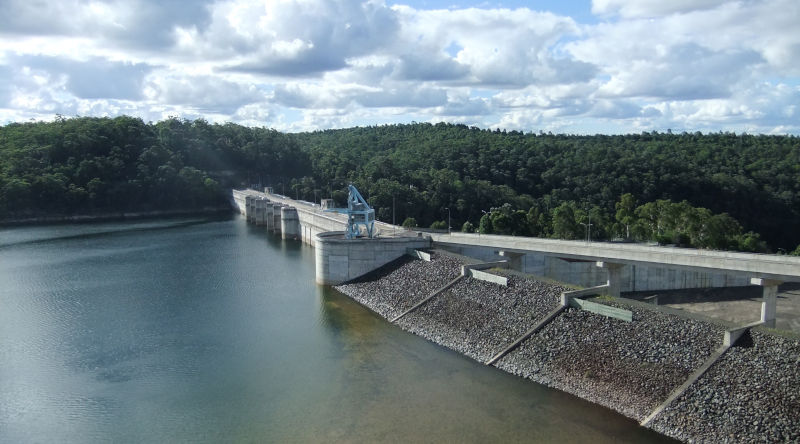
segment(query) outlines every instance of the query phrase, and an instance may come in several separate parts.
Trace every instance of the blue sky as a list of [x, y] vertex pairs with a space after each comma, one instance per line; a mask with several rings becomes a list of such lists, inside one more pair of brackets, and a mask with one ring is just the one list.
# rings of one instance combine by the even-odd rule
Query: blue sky
[[726, 131], [774, 134], [800, 134], [800, 2], [793, 0], [599, 0], [588, 1], [294, 0], [63, 0], [56, 2], [4, 0], [0, 20], [0, 124], [13, 121], [50, 120], [58, 116], [97, 116], [134, 115], [151, 122], [171, 116], [298, 131], [393, 123], [446, 121], [481, 127], [574, 134], [631, 133], [646, 131]]

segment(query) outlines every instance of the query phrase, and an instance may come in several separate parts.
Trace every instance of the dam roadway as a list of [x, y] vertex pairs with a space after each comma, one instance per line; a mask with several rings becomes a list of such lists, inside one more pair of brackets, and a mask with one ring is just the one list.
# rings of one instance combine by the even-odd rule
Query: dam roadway
[[[510, 268], [537, 274], [587, 287], [603, 283], [608, 284], [608, 293], [615, 297], [625, 291], [757, 285], [763, 287], [763, 300], [761, 308], [761, 321], [768, 325], [775, 325], [777, 286], [784, 282], [800, 282], [800, 257], [680, 248], [624, 243], [592, 242], [464, 233], [435, 233], [410, 231], [387, 223], [377, 222], [378, 239], [346, 241], [330, 233], [343, 231], [346, 225], [346, 216], [323, 212], [321, 205], [292, 199], [275, 193], [250, 190], [233, 190], [234, 201], [242, 214], [255, 213], [255, 206], [247, 203], [261, 198], [277, 208], [293, 208], [297, 214], [297, 226], [289, 229], [294, 237], [326, 252], [318, 254], [318, 267], [327, 267], [323, 273], [318, 268], [317, 279], [319, 283], [334, 285], [360, 276], [404, 254], [406, 248], [435, 247], [470, 255], [481, 252], [484, 257], [506, 259]], [[386, 251], [386, 245], [392, 243], [391, 251]], [[286, 213], [272, 209], [273, 214]]]

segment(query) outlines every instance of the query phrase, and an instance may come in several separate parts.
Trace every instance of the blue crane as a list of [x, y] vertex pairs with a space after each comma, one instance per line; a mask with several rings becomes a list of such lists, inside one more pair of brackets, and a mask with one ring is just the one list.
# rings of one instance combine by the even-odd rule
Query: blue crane
[[353, 184], [348, 185], [349, 192], [348, 199], [348, 208], [335, 208], [324, 210], [327, 212], [334, 212], [347, 215], [348, 219], [346, 234], [346, 239], [353, 239], [361, 235], [360, 227], [364, 226], [367, 238], [373, 238], [374, 232], [375, 211], [369, 205]]

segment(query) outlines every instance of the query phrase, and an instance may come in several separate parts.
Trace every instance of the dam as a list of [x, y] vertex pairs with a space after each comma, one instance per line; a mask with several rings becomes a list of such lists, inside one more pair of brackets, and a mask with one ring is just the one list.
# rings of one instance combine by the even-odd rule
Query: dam
[[[319, 204], [295, 201], [267, 191], [234, 192], [236, 206], [246, 216], [262, 217], [258, 210], [268, 199], [285, 215], [287, 205], [295, 209], [287, 224], [281, 224], [281, 237], [292, 237], [315, 246], [317, 283], [331, 285], [403, 329], [461, 353], [473, 359], [616, 410], [665, 435], [691, 441], [716, 441], [716, 437], [729, 436], [723, 442], [792, 441], [800, 439], [797, 423], [800, 418], [800, 337], [763, 329], [775, 322], [774, 296], [780, 282], [797, 281], [800, 268], [798, 258], [694, 250], [448, 233], [424, 233], [378, 223], [376, 239], [346, 240], [341, 234], [347, 220], [324, 212]], [[622, 291], [644, 288], [694, 288], [700, 286], [739, 286], [749, 284], [762, 286], [761, 320], [741, 325], [618, 298]], [[537, 274], [554, 280], [529, 279], [531, 269]], [[766, 408], [765, 399], [781, 408]]]
[[345, 242], [340, 234], [348, 224], [345, 216], [325, 212], [321, 204], [295, 200], [274, 193], [268, 188], [263, 192], [252, 190], [233, 190], [232, 197], [236, 207], [252, 224], [261, 225], [285, 238], [297, 239], [317, 249], [317, 283], [334, 285], [356, 278], [401, 256], [409, 249], [436, 247], [489, 262], [506, 261], [508, 268], [584, 287], [607, 285], [606, 293], [617, 298], [621, 292], [726, 287], [757, 286], [762, 288], [761, 321], [768, 326], [775, 326], [778, 285], [784, 282], [800, 282], [800, 257], [716, 251], [601, 242], [588, 242], [465, 233], [427, 233], [414, 231], [376, 221], [377, 239], [361, 239]]

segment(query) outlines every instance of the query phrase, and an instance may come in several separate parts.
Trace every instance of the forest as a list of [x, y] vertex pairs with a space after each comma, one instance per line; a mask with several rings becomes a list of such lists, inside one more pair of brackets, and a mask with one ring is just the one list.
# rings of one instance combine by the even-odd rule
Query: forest
[[13, 123], [0, 127], [0, 220], [9, 221], [44, 215], [100, 214], [118, 211], [197, 209], [226, 204], [231, 187], [272, 186], [276, 192], [311, 201], [330, 197], [344, 204], [347, 184], [354, 183], [375, 209], [378, 220], [411, 226], [469, 231], [555, 238], [654, 242], [701, 248], [800, 254], [800, 138], [793, 136], [651, 132], [622, 135], [572, 135], [479, 129], [458, 124], [413, 123], [285, 134], [273, 129], [172, 118], [151, 124], [125, 115], [117, 118], [59, 117], [53, 122]]

